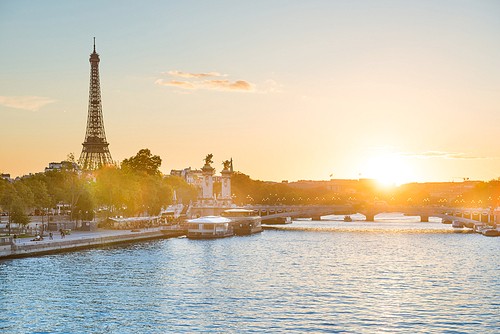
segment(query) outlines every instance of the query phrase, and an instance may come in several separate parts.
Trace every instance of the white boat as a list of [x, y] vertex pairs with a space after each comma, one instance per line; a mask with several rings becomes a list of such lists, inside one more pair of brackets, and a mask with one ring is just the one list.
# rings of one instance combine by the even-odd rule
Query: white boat
[[233, 235], [233, 230], [231, 220], [227, 218], [219, 216], [208, 216], [202, 217], [196, 219], [188, 220], [188, 226], [187, 237], [193, 239], [207, 239], [228, 237]]
[[262, 228], [261, 223], [262, 220], [255, 210], [251, 210], [239, 208], [237, 209], [232, 209], [226, 210], [220, 215], [231, 220], [234, 234], [239, 235], [244, 235], [262, 232]]

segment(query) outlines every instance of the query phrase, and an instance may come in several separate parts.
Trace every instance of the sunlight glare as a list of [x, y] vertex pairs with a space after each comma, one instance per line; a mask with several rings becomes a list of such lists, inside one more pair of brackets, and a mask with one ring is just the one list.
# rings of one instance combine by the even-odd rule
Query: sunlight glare
[[364, 166], [362, 175], [363, 177], [376, 179], [383, 184], [387, 185], [392, 184], [399, 185], [410, 182], [413, 178], [411, 169], [399, 154], [387, 154], [387, 155], [379, 156], [373, 158]]

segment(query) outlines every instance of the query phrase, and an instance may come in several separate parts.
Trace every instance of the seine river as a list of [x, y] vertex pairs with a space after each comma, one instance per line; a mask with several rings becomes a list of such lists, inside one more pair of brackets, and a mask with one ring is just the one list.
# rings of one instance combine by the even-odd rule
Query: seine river
[[212, 240], [168, 239], [44, 256], [0, 261], [0, 333], [331, 333], [500, 333], [500, 238], [490, 238], [470, 233], [453, 233], [451, 226], [438, 223], [412, 223], [405, 217], [387, 217], [378, 222], [302, 221], [287, 225], [284, 230], [267, 230], [259, 235]]

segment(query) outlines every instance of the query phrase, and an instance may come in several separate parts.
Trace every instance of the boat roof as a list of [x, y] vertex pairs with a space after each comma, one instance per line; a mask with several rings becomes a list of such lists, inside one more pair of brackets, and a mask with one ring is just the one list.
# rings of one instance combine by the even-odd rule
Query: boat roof
[[220, 216], [204, 216], [206, 217], [202, 217], [195, 219], [188, 220], [188, 223], [227, 223], [231, 222], [231, 220]]

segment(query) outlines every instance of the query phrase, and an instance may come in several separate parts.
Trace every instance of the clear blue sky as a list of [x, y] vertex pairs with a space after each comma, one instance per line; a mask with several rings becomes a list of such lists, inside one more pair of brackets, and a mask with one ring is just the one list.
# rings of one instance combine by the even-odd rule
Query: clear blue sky
[[94, 35], [101, 60], [100, 67], [104, 121], [113, 159], [120, 161], [146, 147], [163, 158], [162, 172], [188, 167], [200, 168], [206, 153], [213, 153], [216, 168], [220, 171], [222, 161], [233, 157], [236, 169], [259, 179], [282, 180], [342, 178], [373, 177], [399, 182], [416, 181], [448, 181], [456, 177], [488, 180], [500, 176], [500, 147], [498, 143], [500, 117], [500, 1], [148, 1], [141, 3], [134, 1], [0, 1], [0, 170], [14, 176], [41, 171], [52, 161], [62, 161], [70, 151], [80, 156], [86, 124], [90, 67], [88, 60]]

